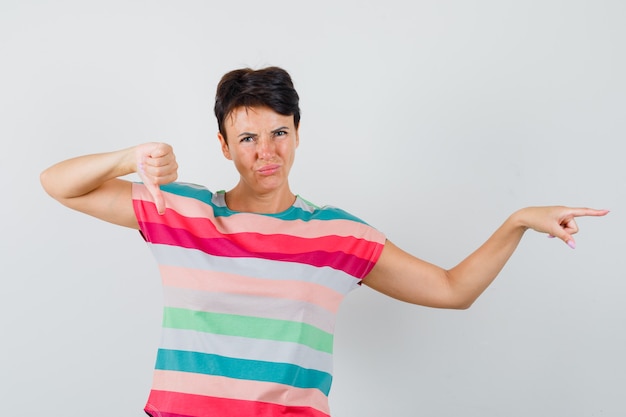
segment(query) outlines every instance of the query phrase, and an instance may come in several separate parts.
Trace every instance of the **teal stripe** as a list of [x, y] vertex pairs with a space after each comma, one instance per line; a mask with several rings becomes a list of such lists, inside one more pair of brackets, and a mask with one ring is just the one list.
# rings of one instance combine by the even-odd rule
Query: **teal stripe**
[[197, 311], [179, 308], [164, 307], [163, 327], [169, 328], [193, 330], [208, 333], [278, 341], [291, 342], [301, 344], [323, 352], [332, 353], [333, 345], [333, 335], [309, 324], [285, 320], [262, 318], [247, 316]]
[[[326, 207], [320, 208], [299, 197], [310, 205], [315, 209], [311, 212], [297, 207], [292, 207], [284, 212], [273, 214], [261, 214], [266, 216], [279, 218], [285, 220], [300, 220], [304, 221], [317, 220], [348, 220], [366, 224], [364, 221], [340, 209], [333, 207]], [[238, 213], [230, 210], [226, 207], [215, 206], [212, 201], [213, 193], [202, 186], [182, 183], [170, 183], [160, 187], [163, 191], [185, 197], [195, 199], [211, 206], [212, 207], [216, 217], [227, 217]]]
[[279, 363], [232, 358], [216, 355], [194, 352], [175, 350], [159, 349], [157, 357], [156, 369], [163, 370], [188, 372], [200, 374], [220, 376], [245, 380], [251, 380], [278, 383], [300, 388], [315, 388], [328, 395], [331, 385], [332, 377], [329, 373], [300, 367], [296, 365], [285, 363]]

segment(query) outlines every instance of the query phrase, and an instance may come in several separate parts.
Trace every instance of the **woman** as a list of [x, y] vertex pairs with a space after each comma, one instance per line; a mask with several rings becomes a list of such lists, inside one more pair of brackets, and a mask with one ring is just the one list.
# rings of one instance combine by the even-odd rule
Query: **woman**
[[[151, 416], [330, 416], [327, 398], [332, 378], [332, 344], [335, 315], [343, 296], [362, 283], [395, 299], [431, 307], [463, 309], [469, 307], [498, 274], [515, 249], [527, 228], [558, 237], [574, 249], [577, 216], [603, 216], [609, 211], [584, 208], [554, 207], [527, 207], [512, 214], [484, 244], [449, 271], [405, 253], [374, 228], [338, 208], [316, 206], [293, 193], [289, 185], [289, 174], [299, 142], [300, 102], [289, 74], [276, 66], [260, 70], [242, 69], [225, 74], [217, 88], [215, 109], [219, 130], [218, 137], [223, 155], [233, 162], [240, 176], [237, 186], [226, 192], [213, 192], [202, 186], [177, 182], [177, 163], [171, 146], [163, 143], [148, 143], [110, 153], [82, 156], [61, 162], [45, 170], [40, 177], [45, 190], [62, 204], [106, 221], [139, 230], [150, 246], [160, 266], [165, 292], [163, 335], [157, 356], [152, 389], [144, 411]], [[137, 172], [143, 183], [132, 183], [119, 178]]]

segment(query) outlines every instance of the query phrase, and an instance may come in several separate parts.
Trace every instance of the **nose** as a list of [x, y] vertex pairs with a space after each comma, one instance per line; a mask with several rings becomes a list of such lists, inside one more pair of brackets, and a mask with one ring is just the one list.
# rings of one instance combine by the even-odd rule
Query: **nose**
[[257, 152], [260, 159], [265, 160], [271, 160], [275, 155], [275, 144], [272, 138], [262, 137], [257, 143]]

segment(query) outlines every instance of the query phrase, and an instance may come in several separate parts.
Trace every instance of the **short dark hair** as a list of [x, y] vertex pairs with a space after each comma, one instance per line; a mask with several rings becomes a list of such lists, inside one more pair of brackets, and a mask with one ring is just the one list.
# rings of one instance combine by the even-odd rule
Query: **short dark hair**
[[246, 68], [230, 71], [223, 76], [218, 84], [216, 93], [214, 111], [217, 119], [219, 132], [226, 138], [224, 122], [233, 110], [239, 107], [268, 107], [282, 115], [293, 115], [295, 128], [299, 126], [300, 117], [299, 98], [289, 74], [284, 69], [274, 66], [256, 70]]

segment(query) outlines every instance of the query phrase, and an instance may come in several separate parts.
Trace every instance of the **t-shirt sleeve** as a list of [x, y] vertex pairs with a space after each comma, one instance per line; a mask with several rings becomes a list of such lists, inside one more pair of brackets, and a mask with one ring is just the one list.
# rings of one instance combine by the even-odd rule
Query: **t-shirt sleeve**
[[368, 225], [367, 228], [368, 229], [362, 238], [362, 242], [365, 247], [363, 254], [369, 261], [366, 267], [358, 277], [361, 280], [369, 274], [378, 261], [382, 253], [386, 241], [386, 237], [383, 233]]
[[357, 267], [350, 268], [352, 275], [360, 281], [368, 275], [378, 261], [383, 250], [386, 239], [385, 235], [374, 227], [357, 217], [340, 209], [332, 208], [337, 218], [336, 226], [339, 233], [345, 233], [344, 227], [349, 223], [349, 231], [344, 242], [343, 250], [344, 250], [360, 260]]

